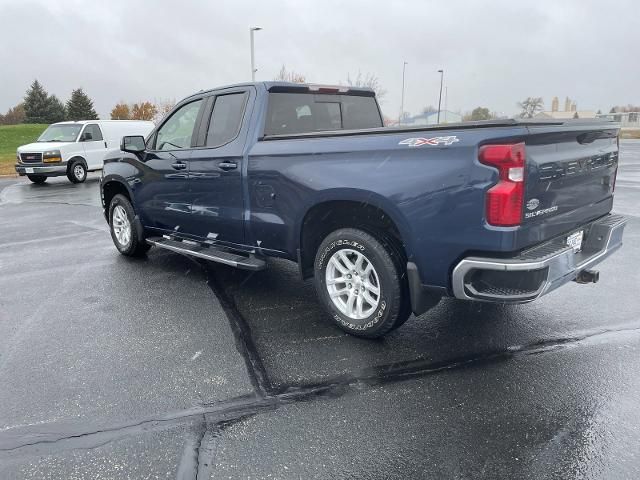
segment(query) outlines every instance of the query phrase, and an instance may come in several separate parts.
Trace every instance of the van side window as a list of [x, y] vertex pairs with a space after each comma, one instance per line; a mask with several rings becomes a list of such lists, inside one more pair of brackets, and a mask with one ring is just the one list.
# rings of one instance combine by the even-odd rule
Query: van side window
[[98, 125], [96, 124], [88, 124], [83, 132], [89, 132], [91, 135], [91, 139], [84, 140], [87, 141], [102, 141], [103, 137], [100, 129]]
[[160, 128], [157, 132], [155, 147], [158, 150], [172, 150], [190, 148], [193, 133], [195, 125], [202, 102], [202, 98], [182, 106], [176, 111], [172, 115]]
[[238, 134], [240, 129], [248, 95], [244, 92], [217, 96], [215, 102], [207, 132], [206, 145], [210, 147], [215, 147], [224, 145], [234, 139]]

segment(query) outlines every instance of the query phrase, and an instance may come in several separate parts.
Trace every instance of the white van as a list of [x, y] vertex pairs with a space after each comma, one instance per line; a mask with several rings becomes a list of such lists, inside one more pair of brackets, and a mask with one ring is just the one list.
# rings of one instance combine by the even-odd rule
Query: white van
[[111, 150], [120, 148], [122, 136], [139, 135], [146, 137], [154, 128], [154, 123], [149, 121], [125, 120], [87, 120], [72, 122], [61, 122], [50, 125], [42, 134], [35, 143], [20, 146], [17, 151], [16, 172], [22, 176], [26, 175], [32, 182], [39, 184], [44, 183], [48, 177], [66, 175], [72, 183], [81, 183], [85, 181], [88, 172], [102, 169], [106, 154]]

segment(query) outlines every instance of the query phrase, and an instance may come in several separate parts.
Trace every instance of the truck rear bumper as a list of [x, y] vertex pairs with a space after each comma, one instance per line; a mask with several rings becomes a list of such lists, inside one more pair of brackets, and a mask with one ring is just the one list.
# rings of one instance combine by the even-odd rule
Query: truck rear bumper
[[584, 232], [581, 251], [575, 253], [573, 248], [567, 245], [567, 234], [536, 246], [510, 258], [472, 257], [465, 258], [456, 265], [452, 274], [452, 288], [454, 296], [460, 299], [507, 303], [523, 303], [531, 301], [577, 278], [580, 273], [589, 269], [609, 256], [622, 245], [623, 230], [626, 224], [625, 218], [619, 215], [608, 215], [575, 230]]
[[67, 175], [67, 162], [61, 162], [54, 165], [33, 164], [15, 164], [16, 171], [20, 176], [29, 175], [59, 176]]

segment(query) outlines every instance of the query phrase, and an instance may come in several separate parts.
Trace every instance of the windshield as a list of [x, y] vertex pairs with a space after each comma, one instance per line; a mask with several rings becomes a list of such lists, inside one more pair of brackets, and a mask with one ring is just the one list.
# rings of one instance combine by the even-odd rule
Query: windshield
[[76, 139], [83, 125], [79, 124], [53, 124], [48, 127], [41, 135], [36, 142], [74, 142]]

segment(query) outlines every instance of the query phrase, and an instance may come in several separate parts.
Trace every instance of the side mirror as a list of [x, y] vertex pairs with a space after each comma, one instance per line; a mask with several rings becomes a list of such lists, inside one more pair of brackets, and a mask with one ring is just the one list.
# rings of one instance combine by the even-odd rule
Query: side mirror
[[126, 152], [136, 154], [144, 152], [146, 147], [145, 144], [145, 140], [143, 136], [124, 136], [121, 141], [120, 150]]
[[82, 140], [80, 141], [91, 141], [93, 140], [92, 133], [87, 131], [82, 134]]

